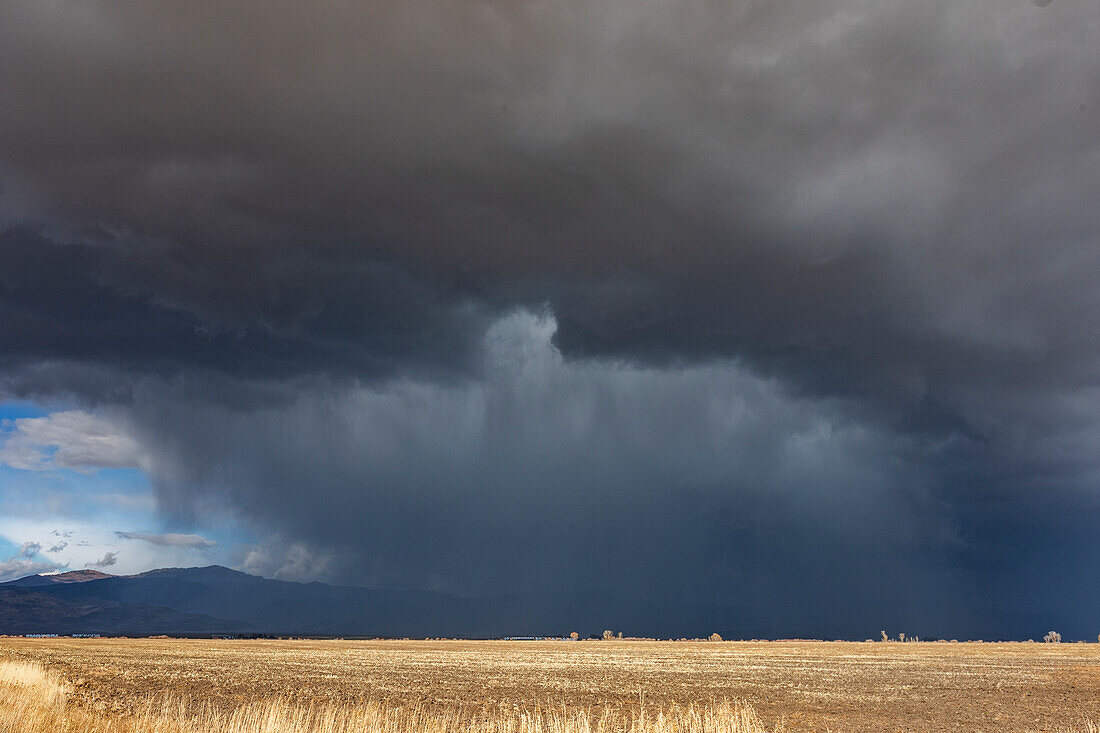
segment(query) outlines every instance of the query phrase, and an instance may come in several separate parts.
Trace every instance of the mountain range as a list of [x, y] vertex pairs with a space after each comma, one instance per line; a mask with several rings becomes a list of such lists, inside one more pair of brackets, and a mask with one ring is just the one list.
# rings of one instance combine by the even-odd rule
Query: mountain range
[[669, 638], [704, 637], [715, 631], [727, 638], [813, 637], [859, 639], [877, 636], [878, 628], [909, 628], [965, 638], [1025, 638], [1041, 632], [1042, 619], [988, 611], [979, 626], [946, 630], [932, 618], [883, 619], [879, 608], [855, 608], [829, 615], [807, 605], [803, 611], [788, 609], [786, 622], [780, 628], [766, 609], [746, 596], [745, 606], [687, 603], [673, 596], [630, 598], [596, 589], [571, 593], [539, 592], [471, 598], [425, 591], [386, 590], [266, 579], [220, 566], [157, 569], [135, 575], [117, 576], [93, 570], [30, 576], [0, 584], [0, 634], [54, 633], [58, 634], [93, 633], [111, 635], [207, 635], [211, 634], [268, 635], [495, 638], [505, 636], [598, 635], [605, 629], [623, 630], [626, 635]]
[[576, 628], [588, 635], [600, 633], [604, 627], [633, 629], [635, 624], [644, 624], [644, 630], [675, 627], [702, 636], [733, 609], [688, 608], [689, 624], [674, 621], [686, 611], [674, 603], [611, 603], [591, 594], [521, 594], [473, 599], [426, 591], [394, 591], [266, 579], [219, 566], [161, 569], [130, 576], [116, 576], [92, 570], [30, 576], [0, 584], [0, 634], [46, 633], [157, 634], [254, 634], [403, 637], [408, 636], [486, 637], [567, 634]]

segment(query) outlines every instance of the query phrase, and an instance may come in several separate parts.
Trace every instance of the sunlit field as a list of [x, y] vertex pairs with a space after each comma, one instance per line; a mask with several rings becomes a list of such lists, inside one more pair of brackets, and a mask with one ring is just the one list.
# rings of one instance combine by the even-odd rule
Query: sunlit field
[[6, 733], [84, 732], [153, 733], [411, 732], [530, 733], [670, 732], [743, 733], [781, 730], [936, 731], [1096, 731], [1090, 721], [1100, 720], [1100, 644], [1035, 644], [565, 641], [543, 642], [40, 639], [0, 639], [0, 729]]

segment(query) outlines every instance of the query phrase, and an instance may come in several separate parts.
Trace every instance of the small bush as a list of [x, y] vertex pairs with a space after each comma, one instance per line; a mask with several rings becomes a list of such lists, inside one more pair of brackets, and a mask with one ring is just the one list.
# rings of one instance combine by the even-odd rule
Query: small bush
[[1055, 631], [1051, 630], [1044, 637], [1044, 642], [1051, 643], [1060, 643], [1062, 640], [1060, 633]]
[[715, 642], [719, 642], [723, 640], [722, 636], [717, 633], [712, 633], [708, 638], [709, 641]]

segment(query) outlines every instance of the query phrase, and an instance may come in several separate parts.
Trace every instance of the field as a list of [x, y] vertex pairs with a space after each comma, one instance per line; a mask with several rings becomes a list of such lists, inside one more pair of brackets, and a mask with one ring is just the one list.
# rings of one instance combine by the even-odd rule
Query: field
[[764, 731], [1096, 731], [1090, 721], [1100, 721], [1100, 644], [554, 641], [550, 642], [17, 639], [0, 639], [0, 729], [6, 733], [85, 732], [301, 731], [403, 733], [458, 730], [483, 732], [710, 731], [717, 733], [758, 733]]

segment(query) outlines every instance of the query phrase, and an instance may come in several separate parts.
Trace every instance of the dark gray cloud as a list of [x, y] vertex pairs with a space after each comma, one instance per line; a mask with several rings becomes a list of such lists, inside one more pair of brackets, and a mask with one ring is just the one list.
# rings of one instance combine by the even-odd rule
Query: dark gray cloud
[[[46, 222], [73, 247], [6, 241], [9, 308], [23, 316], [7, 339], [16, 355], [110, 361], [157, 369], [196, 366], [253, 377], [337, 371], [375, 377], [415, 366], [463, 365], [492, 312], [509, 303], [552, 303], [564, 352], [660, 361], [739, 355], [788, 374], [813, 390], [867, 392], [925, 413], [981, 420], [959, 402], [992, 379], [999, 391], [1038, 381], [1079, 384], [1093, 343], [1090, 235], [1097, 230], [1090, 116], [1097, 75], [1084, 8], [1065, 4], [1057, 23], [1025, 4], [876, 4], [855, 1], [824, 7], [748, 3], [679, 7], [581, 3], [454, 4], [426, 2], [356, 6], [187, 5], [121, 11], [107, 4], [24, 6], [4, 26], [5, 95], [3, 168], [12, 219]], [[61, 330], [46, 334], [35, 317]]]
[[[376, 379], [402, 370], [424, 374], [461, 372], [468, 359], [469, 340], [483, 331], [487, 320], [482, 308], [444, 283], [434, 287], [409, 275], [406, 269], [371, 260], [352, 267], [333, 265], [326, 276], [287, 264], [283, 277], [288, 299], [313, 298], [314, 303], [280, 304], [283, 295], [272, 294], [273, 309], [288, 308], [284, 317], [262, 308], [248, 317], [198, 313], [161, 300], [154, 292], [126, 292], [146, 288], [148, 273], [135, 273], [132, 280], [112, 277], [109, 271], [126, 263], [133, 251], [118, 252], [93, 244], [60, 244], [21, 228], [0, 235], [0, 304], [7, 316], [0, 328], [6, 347], [2, 359], [10, 392], [28, 395], [51, 393], [61, 386], [76, 394], [114, 401], [128, 399], [128, 383], [117, 378], [117, 372], [174, 377], [186, 372], [205, 372], [212, 383], [227, 379], [257, 383], [257, 390], [270, 381], [311, 375]], [[171, 269], [172, 253], [156, 260], [158, 265]], [[228, 399], [234, 391], [226, 387], [221, 393]], [[225, 281], [217, 288], [237, 288]]]
[[[163, 508], [187, 524], [234, 510], [254, 526], [296, 539], [252, 551], [244, 567], [278, 577], [426, 588], [469, 594], [545, 589], [729, 604], [744, 608], [744, 629], [857, 636], [882, 617], [932, 635], [1029, 634], [1028, 622], [1057, 617], [1063, 628], [1085, 630], [1093, 603], [1076, 572], [1049, 572], [1091, 558], [1095, 500], [1067, 488], [1064, 467], [1045, 485], [1028, 457], [1023, 481], [995, 447], [961, 433], [898, 432], [868, 417], [857, 401], [800, 396], [729, 362], [671, 370], [563, 359], [551, 344], [552, 318], [519, 314], [497, 324], [487, 336], [482, 381], [440, 385], [412, 381], [334, 392], [301, 392], [293, 402], [245, 412], [207, 404], [182, 406], [171, 395], [142, 395], [130, 416], [135, 433], [145, 435]], [[1078, 598], [1079, 606], [1063, 607], [1060, 598]], [[1031, 566], [1040, 556], [1049, 567]]]
[[[853, 534], [885, 554], [871, 564], [906, 562], [913, 553], [950, 551], [962, 542], [950, 512], [936, 493], [934, 479], [907, 440], [878, 433], [845, 416], [843, 406], [793, 398], [777, 384], [725, 364], [674, 371], [565, 362], [550, 344], [553, 320], [520, 314], [496, 325], [486, 341], [486, 379], [465, 386], [411, 382], [333, 394], [303, 393], [291, 406], [241, 413], [207, 405], [184, 410], [173, 400], [141, 399], [134, 432], [156, 436], [153, 475], [166, 506], [186, 516], [188, 511], [213, 511], [228, 499], [254, 522], [336, 551], [332, 576], [385, 586], [404, 585], [480, 593], [544, 586], [572, 589], [597, 586], [656, 594], [713, 584], [708, 593], [730, 602], [775, 567], [752, 553], [798, 554], [810, 537], [848, 560], [854, 559], [844, 544]], [[784, 597], [824, 568], [792, 572], [774, 592]], [[158, 429], [170, 414], [174, 430]]]
[[91, 567], [102, 568], [114, 566], [117, 562], [118, 558], [118, 554], [114, 552], [106, 552], [102, 558], [96, 561], [91, 563]]
[[[1100, 26], [1088, 0], [1067, 0], [1042, 9], [1025, 2], [675, 3], [415, 0], [401, 3], [175, 3], [123, 8], [105, 3], [27, 3], [8, 10], [0, 35], [0, 225], [0, 385], [10, 395], [71, 397], [110, 408], [143, 447], [166, 510], [198, 516], [219, 504], [280, 537], [252, 555], [255, 567], [349, 573], [364, 581], [503, 591], [549, 574], [568, 587], [585, 568], [615, 566], [612, 585], [699, 594], [714, 576], [770, 595], [772, 608], [790, 607], [799, 582], [808, 594], [863, 597], [886, 582], [881, 608], [911, 607], [917, 591], [938, 588], [972, 616], [967, 588], [1004, 606], [1025, 606], [1002, 586], [1016, 576], [1029, 594], [1080, 596], [1069, 579], [1096, 559], [1089, 523], [1095, 520], [1098, 236], [1096, 115], [1100, 107]], [[503, 370], [500, 337], [530, 345]], [[309, 562], [272, 557], [280, 546]], [[1073, 568], [1053, 579], [1042, 564]], [[547, 313], [545, 333], [526, 313]]]

